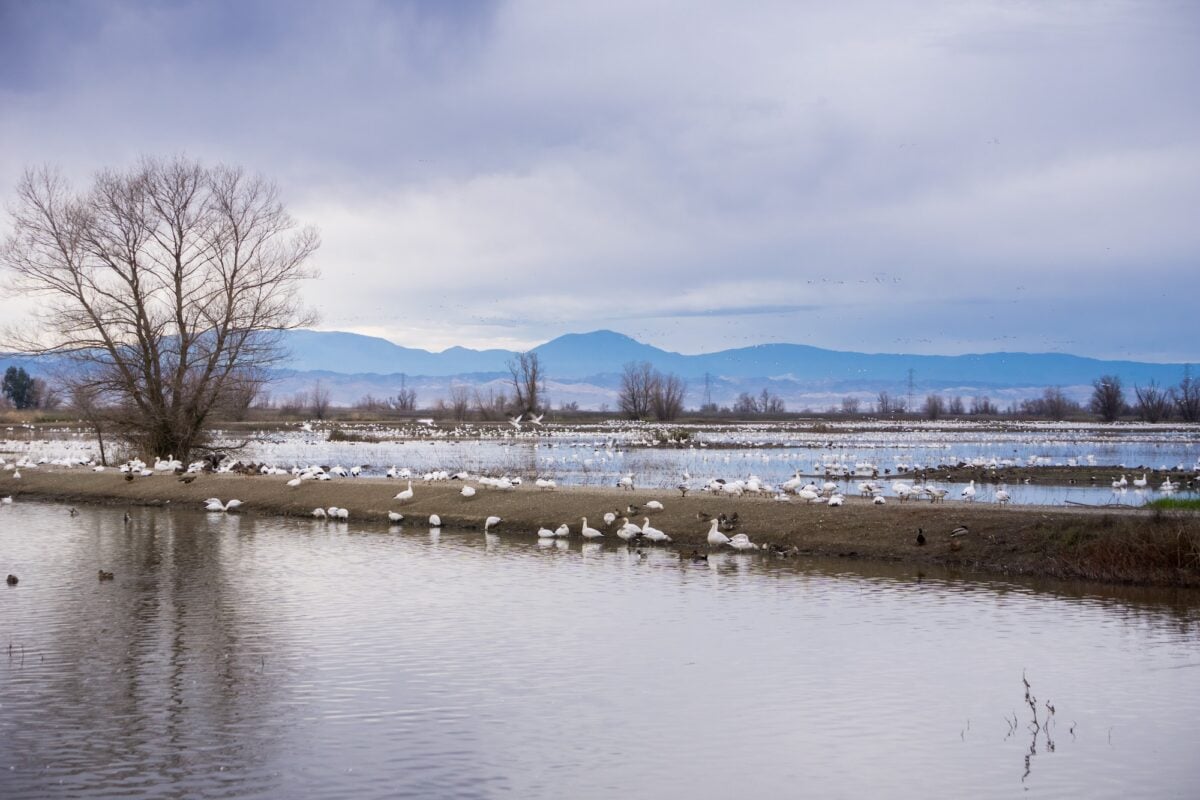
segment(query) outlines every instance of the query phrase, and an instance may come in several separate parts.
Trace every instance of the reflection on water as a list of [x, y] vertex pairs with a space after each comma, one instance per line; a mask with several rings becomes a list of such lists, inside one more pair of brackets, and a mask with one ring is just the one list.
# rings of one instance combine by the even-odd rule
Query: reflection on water
[[[87, 509], [72, 519], [62, 506], [21, 503], [0, 510], [0, 570], [18, 574], [20, 584], [0, 593], [0, 797], [163, 795], [223, 797], [344, 797], [881, 796], [1187, 796], [1199, 782], [1200, 595], [1182, 591], [1109, 589], [1050, 581], [979, 583], [942, 571], [725, 553], [697, 562], [666, 549], [638, 551], [601, 544], [398, 526], [389, 528], [136, 509], [128, 526], [120, 509]], [[117, 574], [111, 583], [96, 580], [101, 567]]]

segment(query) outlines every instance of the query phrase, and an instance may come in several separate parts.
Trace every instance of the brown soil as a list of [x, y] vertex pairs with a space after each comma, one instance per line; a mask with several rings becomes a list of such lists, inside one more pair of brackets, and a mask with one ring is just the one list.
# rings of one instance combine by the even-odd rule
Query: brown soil
[[[1200, 516], [1194, 513], [1045, 507], [1011, 507], [955, 502], [937, 503], [889, 500], [883, 507], [855, 497], [839, 508], [753, 497], [733, 498], [592, 488], [538, 490], [528, 485], [507, 493], [480, 487], [472, 500], [460, 497], [461, 482], [414, 483], [415, 499], [403, 505], [392, 498], [406, 483], [381, 479], [346, 479], [324, 482], [307, 481], [296, 489], [286, 486], [287, 478], [202, 474], [188, 485], [167, 474], [127, 481], [117, 472], [30, 469], [15, 481], [11, 472], [0, 473], [0, 496], [82, 503], [173, 506], [199, 510], [207, 497], [240, 498], [244, 514], [308, 516], [315, 507], [348, 507], [352, 524], [386, 526], [388, 510], [403, 512], [407, 523], [426, 524], [430, 514], [437, 513], [447, 528], [481, 529], [487, 515], [501, 516], [500, 535], [532, 536], [540, 525], [552, 528], [566, 522], [577, 539], [581, 516], [603, 531], [603, 514], [658, 498], [666, 510], [650, 516], [654, 526], [667, 532], [680, 552], [707, 551], [705, 515], [739, 515], [735, 532], [747, 533], [753, 541], [803, 554], [892, 561], [1003, 574], [1021, 574], [1173, 586], [1200, 586]], [[604, 540], [611, 546], [622, 544], [610, 530]], [[953, 539], [950, 533], [961, 525], [970, 531]], [[917, 530], [923, 530], [928, 543], [916, 545]], [[640, 525], [643, 512], [633, 516]]]

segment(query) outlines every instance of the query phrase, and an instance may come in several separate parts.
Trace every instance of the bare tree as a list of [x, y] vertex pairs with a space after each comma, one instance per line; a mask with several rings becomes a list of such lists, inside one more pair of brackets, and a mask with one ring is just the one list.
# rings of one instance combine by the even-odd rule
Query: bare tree
[[943, 399], [940, 395], [930, 394], [925, 399], [922, 411], [925, 417], [931, 420], [938, 420], [945, 412], [945, 403]]
[[535, 413], [542, 409], [541, 397], [544, 392], [544, 380], [538, 355], [530, 350], [518, 354], [507, 362], [514, 393], [514, 413], [519, 414]]
[[272, 183], [229, 166], [207, 167], [183, 157], [167, 161], [144, 159], [132, 170], [100, 172], [89, 191], [77, 194], [58, 173], [48, 168], [28, 170], [19, 182], [10, 235], [0, 255], [16, 290], [37, 301], [31, 304], [40, 323], [31, 335], [15, 330], [8, 333], [8, 349], [37, 354], [58, 353], [73, 360], [69, 389], [90, 389], [111, 405], [114, 425], [122, 436], [146, 455], [172, 454], [185, 460], [203, 443], [210, 415], [249, 381], [259, 381], [280, 356], [278, 332], [312, 323], [299, 309], [298, 286], [313, 273], [306, 265], [319, 243], [314, 229], [296, 230]]
[[758, 400], [752, 395], [746, 392], [741, 392], [735, 400], [733, 407], [733, 412], [742, 415], [747, 415], [758, 414], [760, 410]]
[[1193, 380], [1190, 373], [1190, 367], [1185, 367], [1184, 375], [1175, 391], [1175, 403], [1181, 419], [1187, 422], [1200, 422], [1200, 381]]
[[1090, 409], [1106, 422], [1112, 422], [1118, 419], [1124, 410], [1125, 402], [1121, 379], [1115, 375], [1105, 375], [1093, 381], [1093, 392], [1090, 402]]
[[70, 391], [70, 398], [71, 406], [92, 429], [96, 437], [99, 451], [101, 465], [107, 466], [105, 443], [104, 437], [109, 424], [108, 413], [108, 405], [102, 402], [97, 388], [89, 385], [80, 384], [72, 387]]
[[488, 421], [503, 419], [508, 412], [509, 405], [509, 399], [506, 393], [502, 390], [498, 392], [493, 388], [488, 388], [486, 392], [476, 389], [474, 393], [474, 401], [476, 413], [480, 419]]
[[895, 410], [891, 396], [886, 390], [878, 392], [876, 404], [876, 412], [880, 415], [890, 415]]
[[416, 409], [417, 401], [416, 391], [407, 387], [406, 382], [406, 375], [401, 374], [401, 384], [400, 389], [392, 403], [395, 409], [401, 411], [412, 411]]
[[618, 403], [623, 414], [631, 419], [639, 419], [649, 415], [655, 379], [655, 369], [647, 362], [631, 362], [624, 365], [618, 397]]
[[452, 384], [449, 389], [449, 408], [455, 420], [461, 422], [467, 418], [470, 406], [470, 393], [468, 387], [462, 384]]
[[852, 396], [844, 396], [841, 401], [841, 413], [848, 416], [858, 415], [860, 409], [860, 401], [858, 397]]
[[658, 374], [655, 378], [651, 403], [654, 415], [660, 421], [674, 421], [683, 410], [683, 403], [686, 390], [686, 383], [680, 378], [673, 374], [662, 375]]
[[972, 398], [969, 413], [973, 415], [995, 415], [999, 413], [998, 409], [987, 396], [977, 396]]
[[331, 391], [318, 379], [313, 386], [308, 395], [310, 402], [310, 411], [312, 416], [319, 420], [324, 420], [328, 414], [331, 404]]
[[955, 396], [950, 399], [947, 407], [947, 411], [950, 415], [961, 416], [965, 414], [965, 408], [963, 400], [961, 396]]
[[786, 410], [784, 402], [779, 396], [770, 392], [768, 388], [764, 387], [760, 394], [758, 402], [759, 412], [765, 414], [778, 414], [782, 413]]
[[1137, 400], [1137, 412], [1140, 418], [1147, 422], [1156, 423], [1170, 418], [1175, 402], [1173, 389], [1163, 390], [1158, 386], [1156, 381], [1152, 380], [1146, 388], [1135, 386], [1135, 393]]

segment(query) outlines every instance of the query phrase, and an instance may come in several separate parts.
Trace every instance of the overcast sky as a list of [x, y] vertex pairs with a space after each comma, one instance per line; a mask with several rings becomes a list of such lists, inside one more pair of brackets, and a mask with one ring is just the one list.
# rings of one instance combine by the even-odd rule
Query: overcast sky
[[[294, 215], [321, 228], [320, 277], [306, 291], [323, 327], [381, 335], [407, 347], [528, 347], [564, 333], [610, 328], [665, 348], [692, 353], [779, 340], [871, 352], [958, 353], [1003, 350], [1050, 351], [1161, 361], [1200, 361], [1200, 2], [769, 2], [264, 2], [0, 2], [0, 194], [8, 204], [23, 167], [52, 161], [83, 183], [100, 167], [129, 165], [142, 153], [238, 163], [277, 180]], [[20, 305], [0, 297], [0, 314], [12, 319]]]

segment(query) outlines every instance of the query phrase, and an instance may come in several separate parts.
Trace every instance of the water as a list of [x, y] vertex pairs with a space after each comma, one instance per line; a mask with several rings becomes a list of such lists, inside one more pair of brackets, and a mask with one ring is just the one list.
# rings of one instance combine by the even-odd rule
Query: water
[[[248, 797], [665, 797], [1195, 796], [1200, 748], [1200, 594], [1040, 583], [985, 582], [844, 562], [773, 560], [741, 553], [696, 566], [665, 550], [641, 559], [623, 549], [594, 545], [540, 546], [530, 538], [134, 509], [127, 527], [120, 509], [85, 509], [74, 518], [60, 505], [19, 503], [0, 509], [0, 571], [19, 574], [20, 585], [0, 591], [0, 792], [3, 798], [163, 796]], [[1032, 730], [1021, 675], [1028, 675], [1044, 721], [1046, 700], [1057, 709], [1048, 734]], [[100, 567], [117, 574], [111, 583], [96, 580]]]
[[[560, 485], [613, 485], [622, 474], [633, 473], [640, 487], [672, 490], [686, 472], [699, 483], [715, 476], [733, 480], [754, 475], [777, 485], [797, 472], [817, 476], [873, 464], [885, 478], [904, 468], [970, 463], [1000, 467], [1080, 465], [1095, 470], [1098, 485], [1052, 486], [1034, 485], [1008, 486], [1014, 504], [1117, 503], [1138, 505], [1157, 496], [1158, 479], [1147, 492], [1112, 493], [1110, 483], [1122, 472], [1132, 477], [1157, 468], [1176, 469], [1174, 480], [1200, 471], [1200, 425], [1095, 425], [1072, 423], [859, 422], [712, 424], [688, 426], [693, 438], [682, 448], [653, 444], [673, 426], [621, 422], [570, 426], [550, 425], [536, 431], [466, 425], [453, 428], [372, 424], [339, 425], [340, 429], [378, 441], [328, 441], [330, 424], [317, 423], [313, 432], [292, 428], [253, 435], [237, 457], [287, 468], [314, 463], [367, 466], [363, 474], [380, 476], [393, 464], [418, 473], [441, 470], [554, 478]], [[76, 431], [6, 431], [10, 439], [0, 442], [0, 457], [36, 459], [91, 458], [93, 443]], [[225, 442], [242, 442], [246, 434], [218, 433]], [[952, 497], [958, 497], [962, 484], [946, 483]], [[847, 480], [842, 489], [857, 492], [855, 482]]]

